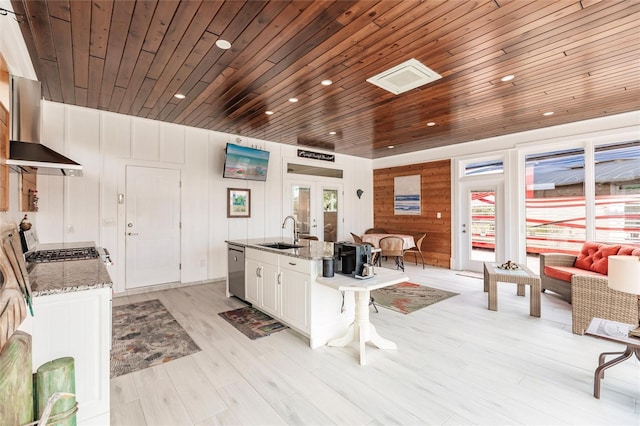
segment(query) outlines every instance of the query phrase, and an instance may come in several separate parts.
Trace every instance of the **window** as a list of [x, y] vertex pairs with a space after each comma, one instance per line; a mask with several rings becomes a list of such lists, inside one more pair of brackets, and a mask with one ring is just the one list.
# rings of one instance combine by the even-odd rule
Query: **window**
[[464, 165], [464, 176], [474, 176], [492, 174], [500, 174], [504, 172], [503, 160], [499, 159], [493, 159], [495, 160], [490, 160], [468, 163]]
[[583, 148], [528, 155], [525, 160], [526, 182], [526, 253], [560, 252], [577, 253], [586, 238], [585, 219], [586, 215], [584, 191], [585, 169], [585, 157]]
[[595, 150], [595, 233], [596, 241], [600, 242], [628, 244], [633, 243], [640, 243], [640, 141], [626, 143], [597, 146]]

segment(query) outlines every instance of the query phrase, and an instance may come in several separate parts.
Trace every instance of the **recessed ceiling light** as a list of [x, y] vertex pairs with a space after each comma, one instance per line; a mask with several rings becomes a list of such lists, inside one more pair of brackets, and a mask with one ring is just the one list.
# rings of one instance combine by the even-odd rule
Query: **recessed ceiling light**
[[394, 145], [390, 145], [389, 144], [388, 149], [392, 149], [396, 147]]
[[325, 86], [328, 86], [332, 84], [332, 80], [328, 79], [326, 79], [321, 81], [321, 84]]
[[264, 112], [266, 113], [264, 114], [269, 115], [273, 115], [274, 113], [274, 111], [268, 110]]
[[215, 45], [221, 49], [222, 49], [226, 50], [231, 48], [231, 43], [225, 40], [221, 39], [220, 39], [216, 41]]
[[336, 135], [336, 132], [335, 131], [331, 131], [330, 130], [329, 135]]
[[501, 81], [506, 82], [513, 80], [515, 77], [515, 75], [507, 75], [503, 77], [502, 76]]
[[298, 102], [298, 98], [294, 97], [290, 98], [289, 97], [288, 101], [293, 103]]
[[543, 116], [550, 116], [554, 114], [554, 112], [552, 111], [547, 111], [549, 112], [545, 112], [544, 111]]
[[427, 126], [434, 126], [437, 124], [434, 122], [429, 122], [428, 121]]
[[185, 95], [180, 93], [176, 93], [174, 96], [175, 98], [180, 99], [185, 99], [186, 96]]

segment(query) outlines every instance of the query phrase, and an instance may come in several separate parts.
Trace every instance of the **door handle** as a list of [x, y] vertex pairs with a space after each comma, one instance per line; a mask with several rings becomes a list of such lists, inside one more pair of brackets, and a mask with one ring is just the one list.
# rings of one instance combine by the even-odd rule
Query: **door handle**
[[135, 235], [139, 235], [138, 233], [128, 232], [127, 235], [131, 236]]

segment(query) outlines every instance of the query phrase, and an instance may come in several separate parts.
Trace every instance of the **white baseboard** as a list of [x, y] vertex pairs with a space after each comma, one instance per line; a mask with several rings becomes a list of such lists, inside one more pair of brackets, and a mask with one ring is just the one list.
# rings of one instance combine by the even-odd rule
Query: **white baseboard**
[[113, 297], [122, 297], [164, 290], [176, 288], [205, 284], [209, 283], [214, 284], [218, 284], [218, 283], [226, 285], [226, 278], [219, 278], [212, 280], [205, 280], [197, 281], [186, 283], [177, 282], [167, 283], [149, 286], [133, 289], [122, 291], [124, 292], [115, 293]]

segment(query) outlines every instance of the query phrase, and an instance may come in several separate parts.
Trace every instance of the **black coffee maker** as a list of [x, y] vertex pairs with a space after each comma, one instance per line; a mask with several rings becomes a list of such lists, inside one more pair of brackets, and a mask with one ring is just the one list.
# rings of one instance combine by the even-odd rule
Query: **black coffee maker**
[[334, 256], [337, 262], [336, 272], [346, 275], [362, 277], [365, 264], [370, 265], [372, 257], [371, 246], [367, 244], [354, 243], [348, 242], [336, 242], [334, 245]]

